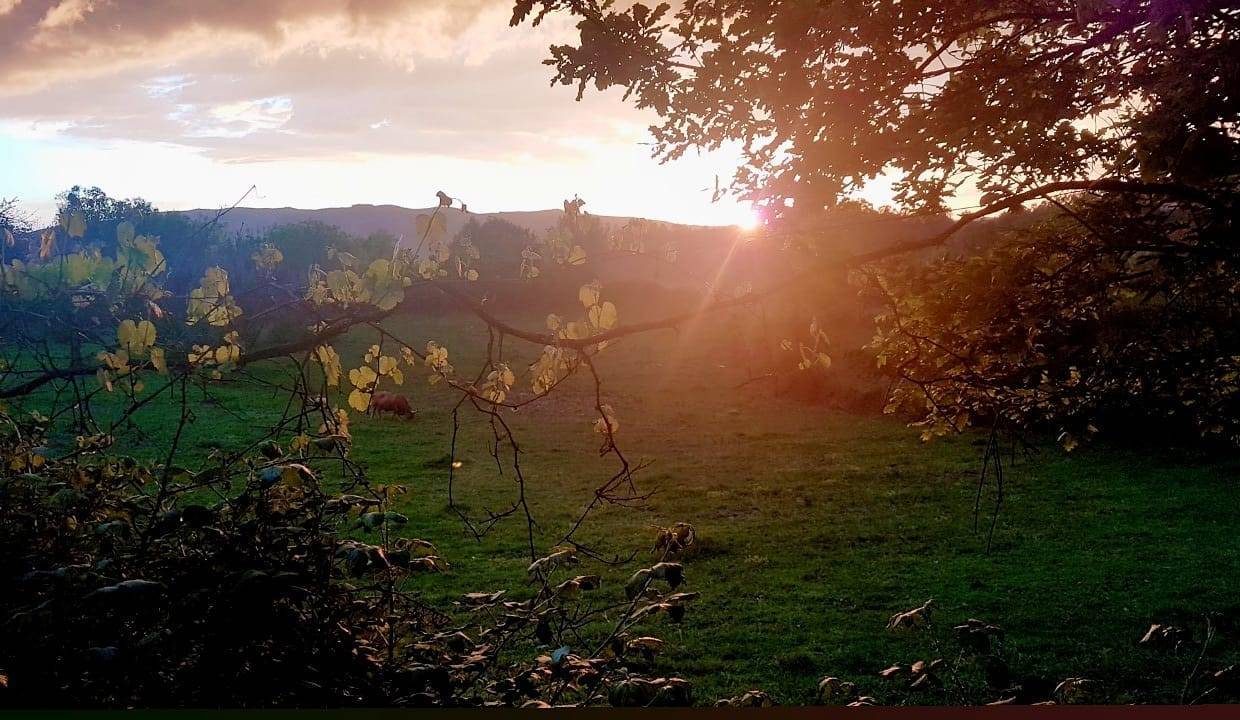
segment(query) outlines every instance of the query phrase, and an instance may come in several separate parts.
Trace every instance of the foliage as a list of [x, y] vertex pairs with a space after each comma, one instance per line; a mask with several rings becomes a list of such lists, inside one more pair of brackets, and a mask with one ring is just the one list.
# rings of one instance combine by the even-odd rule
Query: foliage
[[[80, 437], [77, 451], [57, 457], [43, 445], [47, 419], [5, 419], [0, 513], [0, 572], [10, 590], [0, 604], [0, 663], [7, 672], [3, 698], [6, 705], [44, 705], [48, 697], [71, 706], [247, 706], [524, 704], [540, 697], [556, 702], [594, 702], [637, 678], [645, 662], [625, 636], [640, 619], [665, 606], [682, 613], [687, 594], [658, 592], [653, 578], [619, 606], [598, 607], [586, 600], [601, 584], [597, 576], [571, 575], [579, 561], [572, 548], [560, 549], [530, 565], [530, 579], [540, 588], [526, 601], [505, 601], [503, 591], [466, 594], [461, 610], [445, 616], [398, 586], [409, 573], [437, 573], [448, 566], [429, 541], [403, 535], [406, 516], [385, 509], [396, 488], [371, 487], [358, 477], [332, 492], [321, 479], [329, 466], [348, 462], [339, 439], [327, 434], [309, 444], [264, 442], [252, 456], [219, 456], [195, 472], [178, 466], [143, 463], [117, 453], [105, 436]], [[567, 649], [589, 623], [618, 610], [623, 618], [599, 650], [584, 657]], [[500, 654], [533, 644], [559, 648], [549, 656], [518, 662]], [[352, 526], [379, 535], [374, 543], [349, 537]]]
[[[137, 226], [156, 212], [149, 202], [139, 198], [119, 199], [110, 197], [99, 187], [84, 187], [75, 185], [58, 196], [58, 223], [84, 247], [97, 249], [106, 254], [111, 255], [117, 237], [116, 230], [121, 223], [127, 223]], [[81, 222], [81, 233], [69, 232], [71, 222]]]
[[1142, 174], [1193, 183], [1218, 177], [1235, 156], [1235, 139], [1224, 128], [1234, 120], [1236, 15], [1224, 2], [931, 2], [716, 2], [693, 0], [677, 7], [554, 0], [517, 0], [513, 24], [555, 13], [571, 14], [579, 22], [577, 44], [551, 47], [554, 82], [577, 85], [579, 97], [591, 82], [601, 90], [617, 85], [640, 106], [657, 111], [662, 123], [653, 128], [657, 151], [666, 158], [733, 140], [743, 144], [746, 158], [736, 178], [739, 188], [761, 198], [772, 214], [814, 213], [889, 168], [900, 174], [897, 197], [905, 207], [934, 207], [967, 178], [983, 193], [1004, 195], [1064, 177], [1098, 176], [1094, 164], [1105, 165], [1104, 176]]
[[[1220, 239], [1234, 233], [1240, 201], [1236, 54], [1240, 14], [1227, 2], [1099, 2], [1072, 0], [1037, 2], [687, 2], [677, 6], [541, 0], [517, 0], [513, 24], [565, 13], [578, 21], [576, 43], [552, 46], [553, 83], [621, 89], [640, 107], [655, 110], [654, 150], [662, 159], [737, 142], [745, 156], [730, 189], [760, 204], [768, 229], [811, 258], [812, 266], [771, 280], [763, 295], [797, 286], [826, 287], [832, 265], [864, 269], [890, 305], [877, 347], [902, 379], [893, 406], [918, 407], [929, 437], [980, 419], [1018, 432], [1049, 423], [1069, 447], [1093, 431], [1102, 415], [1120, 417], [1136, 406], [1156, 417], [1184, 417], [1208, 434], [1236, 438], [1234, 340], [1215, 323], [1232, 323], [1236, 249]], [[834, 209], [879, 176], [894, 180], [895, 204], [905, 212], [939, 213], [949, 200], [980, 196], [980, 208], [925, 236], [850, 255], [829, 221]], [[875, 260], [940, 245], [971, 223], [996, 213], [1075, 192], [1050, 226], [992, 253], [918, 267], [918, 259], [873, 268]]]
[[491, 217], [482, 223], [472, 216], [456, 235], [458, 241], [468, 238], [474, 246], [483, 251], [477, 265], [481, 277], [489, 279], [510, 278], [517, 277], [521, 261], [521, 250], [536, 242], [536, 238], [528, 231], [506, 220]]
[[870, 276], [872, 286], [889, 301], [874, 344], [879, 360], [898, 380], [889, 408], [916, 412], [928, 437], [978, 424], [1017, 429], [1048, 428], [1068, 450], [1102, 429], [1143, 436], [1142, 426], [1156, 427], [1165, 441], [1175, 428], [1232, 444], [1240, 443], [1240, 336], [1236, 336], [1238, 276], [1231, 226], [1203, 208], [1144, 203], [1131, 199], [1075, 200], [1031, 226], [1011, 233], [986, 251], [887, 268]]
[[31, 222], [21, 210], [16, 199], [0, 198], [0, 234], [6, 247], [12, 249], [16, 244], [16, 236], [29, 232], [31, 228]]
[[[367, 412], [382, 383], [398, 388], [416, 367], [505, 429], [501, 408], [519, 408], [543, 395], [517, 400], [517, 376], [501, 356], [489, 356], [474, 381], [457, 375], [446, 348], [429, 339], [423, 352], [387, 333], [350, 368], [332, 341], [359, 324], [378, 328], [402, 304], [411, 285], [476, 281], [478, 252], [468, 241], [450, 242], [438, 211], [418, 218], [419, 245], [365, 263], [345, 250], [330, 248], [334, 270], [311, 264], [308, 287], [283, 285], [275, 272], [286, 254], [275, 242], [261, 247], [250, 257], [261, 283], [239, 292], [226, 268], [211, 266], [181, 298], [163, 287], [168, 265], [158, 238], [139, 234], [129, 220], [117, 223], [113, 242], [85, 244], [88, 213], [75, 204], [42, 239], [38, 259], [4, 262], [0, 278], [5, 353], [0, 363], [0, 398], [30, 399], [47, 384], [57, 390], [50, 402], [25, 414], [1, 405], [0, 538], [5, 583], [17, 589], [4, 598], [0, 657], [8, 699], [17, 704], [41, 704], [50, 696], [78, 705], [290, 705], [343, 704], [513, 705], [540, 699], [561, 704], [687, 704], [692, 697], [684, 680], [641, 676], [661, 641], [647, 636], [630, 648], [630, 632], [659, 614], [679, 622], [696, 593], [675, 592], [685, 575], [674, 558], [692, 539], [668, 545], [612, 600], [600, 592], [601, 576], [567, 574], [598, 553], [571, 538], [589, 509], [545, 556], [537, 551], [512, 430], [506, 430], [522, 492], [506, 514], [523, 511], [529, 528], [531, 598], [505, 602], [502, 592], [471, 593], [464, 598], [464, 618], [436, 611], [399, 586], [410, 573], [439, 572], [447, 566], [427, 540], [400, 536], [408, 517], [389, 509], [401, 487], [371, 486], [350, 456], [350, 415], [325, 392], [341, 386], [353, 411]], [[187, 389], [226, 382], [263, 360], [284, 361], [297, 371], [290, 384], [276, 385], [291, 410], [270, 427], [255, 426], [245, 448], [187, 465], [180, 435], [195, 420]], [[162, 399], [180, 406], [175, 433], [161, 463], [137, 462], [114, 438], [148, 403]], [[617, 323], [617, 310], [595, 281], [577, 293], [589, 317], [572, 337], [516, 333], [528, 342], [566, 344], [575, 370], [605, 344], [588, 337]], [[295, 340], [263, 346], [263, 326], [280, 306], [247, 311], [241, 301], [258, 290], [285, 301], [308, 325]], [[619, 425], [609, 408], [601, 432], [622, 468], [595, 493], [595, 503], [623, 502], [633, 487], [630, 468], [614, 441]], [[115, 394], [126, 398], [121, 419], [103, 424], [93, 411], [97, 400]], [[312, 358], [322, 367], [321, 384], [305, 373]], [[549, 655], [521, 661], [537, 645], [553, 649]], [[379, 409], [390, 409], [398, 397], [384, 390]], [[603, 412], [601, 382], [596, 375], [596, 408]], [[479, 309], [478, 316], [499, 329], [503, 325]], [[57, 399], [67, 390], [75, 399], [67, 406]], [[454, 202], [441, 192], [440, 208]]]

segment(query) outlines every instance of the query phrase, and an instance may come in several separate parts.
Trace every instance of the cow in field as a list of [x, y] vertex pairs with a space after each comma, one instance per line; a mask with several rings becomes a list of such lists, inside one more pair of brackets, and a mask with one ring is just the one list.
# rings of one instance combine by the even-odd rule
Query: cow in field
[[377, 416], [385, 412], [389, 412], [399, 417], [410, 419], [414, 419], [415, 413], [406, 397], [385, 391], [378, 391], [372, 396], [367, 413], [371, 415]]

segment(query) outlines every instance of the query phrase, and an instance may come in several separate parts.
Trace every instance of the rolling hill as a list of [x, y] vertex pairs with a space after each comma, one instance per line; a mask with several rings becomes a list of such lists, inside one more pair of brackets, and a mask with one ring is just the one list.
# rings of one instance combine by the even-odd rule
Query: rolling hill
[[[397, 237], [413, 235], [416, 216], [432, 212], [434, 208], [409, 208], [393, 205], [358, 204], [346, 207], [316, 209], [239, 207], [230, 211], [219, 220], [220, 224], [226, 231], [247, 234], [260, 234], [274, 227], [305, 222], [320, 222], [335, 226], [348, 233], [359, 236], [366, 236], [372, 233], [389, 233]], [[553, 227], [564, 211], [557, 209], [480, 213], [466, 212], [453, 208], [441, 211], [446, 221], [449, 235], [455, 235], [471, 218], [482, 224], [489, 219], [501, 219], [538, 235]], [[205, 221], [217, 214], [218, 210], [196, 209], [183, 212], [196, 221]], [[608, 224], [622, 224], [633, 218], [609, 216], [596, 216]]]

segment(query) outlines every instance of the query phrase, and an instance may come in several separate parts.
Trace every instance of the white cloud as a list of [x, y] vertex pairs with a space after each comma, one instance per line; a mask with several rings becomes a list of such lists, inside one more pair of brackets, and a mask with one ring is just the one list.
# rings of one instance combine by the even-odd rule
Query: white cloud
[[39, 22], [38, 26], [39, 30], [51, 30], [71, 26], [83, 21], [89, 13], [93, 11], [95, 6], [94, 0], [63, 0], [49, 8], [47, 12]]
[[575, 103], [573, 89], [549, 85], [550, 70], [541, 63], [550, 44], [570, 38], [575, 29], [565, 18], [552, 18], [539, 27], [509, 28], [510, 0], [194, 0], [21, 0], [0, 13], [0, 36], [18, 40], [0, 44], [0, 151], [15, 145], [34, 163], [19, 177], [0, 174], [0, 196], [38, 197], [84, 181], [120, 195], [142, 195], [168, 208], [229, 203], [254, 182], [261, 187], [260, 204], [319, 206], [367, 202], [418, 205], [442, 188], [483, 210], [552, 207], [579, 191], [597, 212], [640, 214], [699, 222], [731, 222], [737, 210], [705, 203], [715, 174], [730, 176], [735, 160], [725, 152], [660, 167], [649, 158], [645, 126], [653, 118], [621, 102], [616, 94], [592, 94]]

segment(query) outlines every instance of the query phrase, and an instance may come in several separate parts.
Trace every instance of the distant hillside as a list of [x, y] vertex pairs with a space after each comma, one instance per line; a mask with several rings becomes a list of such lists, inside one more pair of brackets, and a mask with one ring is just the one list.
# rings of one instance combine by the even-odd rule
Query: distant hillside
[[[750, 236], [734, 227], [708, 227], [659, 222], [651, 226], [649, 249], [674, 246], [678, 259], [674, 266], [651, 258], [607, 251], [600, 238], [582, 242], [590, 256], [607, 253], [607, 262], [592, 266], [591, 272], [604, 281], [650, 281], [667, 286], [693, 287], [700, 290], [749, 280], [758, 283], [787, 272], [786, 258], [777, 251], [784, 241], [778, 237]], [[392, 205], [359, 204], [348, 207], [316, 209], [235, 207], [218, 221], [224, 233], [260, 236], [272, 228], [317, 221], [361, 238], [378, 232], [402, 239], [401, 246], [416, 245], [416, 216], [432, 212], [434, 208], [408, 208]], [[907, 239], [926, 236], [948, 223], [946, 217], [903, 217], [864, 210], [842, 208], [818, 229], [819, 237], [841, 254], [870, 250]], [[503, 221], [539, 236], [554, 226], [564, 213], [558, 209], [480, 213], [467, 213], [453, 207], [442, 210], [450, 237], [456, 235], [471, 219], [482, 225], [493, 219]], [[499, 263], [506, 273], [516, 273], [525, 238], [491, 237], [479, 243], [484, 256]], [[182, 212], [195, 224], [205, 222], [217, 215], [219, 210], [196, 209]], [[626, 217], [594, 216], [602, 222], [604, 234], [635, 219]]]
[[[378, 232], [409, 238], [413, 236], [416, 215], [433, 212], [433, 208], [405, 208], [400, 206], [359, 204], [348, 207], [316, 209], [280, 208], [235, 208], [221, 218], [220, 223], [228, 233], [260, 234], [273, 227], [311, 221], [316, 221], [335, 226], [348, 233], [362, 237]], [[540, 235], [557, 223], [563, 211], [558, 209], [483, 213], [466, 213], [453, 208], [441, 211], [446, 220], [449, 235], [453, 236], [472, 218], [481, 223], [492, 218], [501, 219]], [[183, 212], [196, 221], [205, 221], [217, 214], [218, 210], [195, 209]], [[631, 219], [623, 217], [597, 216], [605, 222], [621, 224]]]

